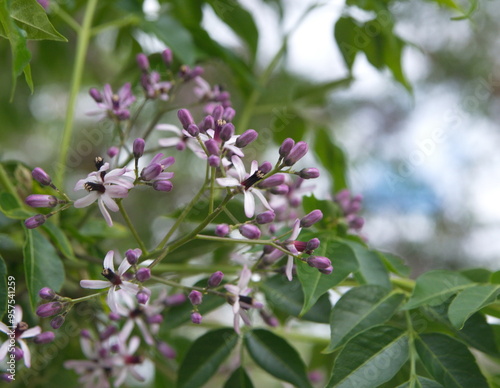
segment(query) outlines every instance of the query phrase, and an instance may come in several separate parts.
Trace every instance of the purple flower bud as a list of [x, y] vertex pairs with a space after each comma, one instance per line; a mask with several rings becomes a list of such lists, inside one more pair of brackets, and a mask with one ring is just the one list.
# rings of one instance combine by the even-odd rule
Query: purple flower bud
[[185, 109], [180, 109], [177, 113], [178, 118], [182, 125], [185, 130], [187, 130], [190, 124], [195, 124], [195, 123], [189, 110]]
[[282, 174], [275, 174], [259, 182], [258, 185], [259, 188], [269, 188], [284, 184], [285, 179], [285, 176]]
[[51, 302], [40, 305], [36, 310], [36, 314], [40, 317], [44, 318], [49, 317], [55, 315], [59, 313], [63, 310], [64, 305], [62, 303], [58, 302]]
[[308, 373], [308, 377], [311, 382], [313, 384], [322, 382], [325, 378], [324, 374], [322, 371], [318, 370], [315, 370]]
[[140, 138], [136, 138], [133, 143], [133, 153], [135, 158], [137, 159], [143, 156], [145, 147], [145, 143], [144, 139]]
[[204, 68], [200, 66], [195, 66], [191, 71], [189, 74], [189, 78], [191, 79], [202, 75], [204, 72]]
[[158, 181], [153, 182], [153, 189], [158, 191], [169, 192], [173, 189], [173, 183], [167, 180], [160, 180]]
[[267, 224], [273, 222], [275, 218], [275, 213], [271, 211], [266, 211], [262, 213], [261, 213], [256, 216], [256, 222], [259, 224]]
[[228, 122], [232, 121], [236, 113], [234, 109], [232, 107], [228, 107], [224, 109], [223, 118], [225, 120]]
[[115, 157], [118, 153], [119, 151], [118, 147], [114, 146], [111, 146], [107, 151], [107, 155], [111, 158]]
[[320, 221], [323, 217], [323, 213], [318, 209], [316, 209], [311, 212], [302, 218], [300, 222], [300, 226], [304, 228], [307, 228], [311, 226]]
[[328, 258], [320, 256], [310, 256], [307, 260], [308, 265], [315, 268], [322, 269], [326, 269], [331, 266], [331, 262]]
[[162, 52], [162, 58], [166, 66], [169, 67], [172, 63], [173, 59], [173, 55], [171, 49], [167, 48]]
[[326, 275], [330, 275], [333, 271], [333, 268], [334, 267], [330, 266], [324, 269], [318, 269], [319, 271], [320, 272]]
[[146, 72], [149, 70], [149, 62], [148, 58], [145, 54], [141, 53], [136, 56], [136, 59], [139, 69]]
[[136, 298], [139, 304], [146, 304], [149, 299], [150, 295], [148, 295], [150, 294], [143, 289], [136, 294]]
[[197, 324], [201, 324], [202, 320], [202, 317], [200, 313], [198, 312], [193, 312], [191, 315], [191, 319], [192, 323]]
[[307, 252], [311, 252], [318, 248], [320, 244], [320, 240], [317, 238], [313, 238], [307, 242], [305, 250]]
[[15, 347], [14, 352], [14, 357], [16, 361], [23, 359], [24, 355], [24, 354], [23, 350], [17, 347]]
[[159, 324], [163, 322], [163, 316], [160, 314], [156, 314], [151, 316], [150, 315], [147, 319], [147, 322], [150, 324]]
[[215, 122], [222, 120], [224, 109], [222, 106], [218, 105], [213, 109], [212, 114], [213, 118]]
[[100, 103], [104, 100], [103, 99], [102, 95], [99, 90], [95, 88], [91, 88], [89, 91], [90, 96], [96, 101], [94, 102]]
[[164, 298], [163, 303], [166, 307], [170, 307], [179, 305], [183, 304], [186, 300], [186, 296], [182, 293], [178, 293], [180, 294], [176, 294], [168, 296]]
[[260, 308], [259, 313], [265, 323], [271, 327], [276, 327], [280, 324], [279, 323], [278, 319], [274, 316], [266, 312], [265, 310], [261, 309]]
[[231, 123], [226, 123], [228, 124], [224, 124], [223, 127], [222, 127], [219, 135], [220, 137], [223, 141], [227, 141], [231, 139], [231, 138], [234, 134], [235, 129], [233, 124]]
[[269, 191], [273, 194], [278, 195], [284, 195], [288, 194], [289, 190], [289, 186], [285, 185], [287, 184], [283, 184], [271, 188]]
[[346, 219], [348, 223], [350, 228], [357, 230], [360, 230], [364, 225], [364, 218], [353, 214], [347, 216]]
[[55, 298], [57, 294], [56, 293], [55, 291], [48, 287], [41, 288], [38, 294], [41, 299], [47, 300], [51, 300]]
[[165, 358], [170, 359], [174, 359], [176, 356], [176, 352], [171, 346], [166, 343], [161, 341], [161, 342], [158, 343], [158, 349], [159, 351]]
[[223, 272], [219, 271], [215, 271], [209, 278], [207, 284], [209, 288], [213, 288], [219, 286], [224, 276]]
[[219, 147], [218, 142], [212, 139], [210, 139], [204, 142], [208, 152], [212, 155], [219, 155]]
[[270, 245], [265, 245], [263, 248], [263, 254], [268, 254], [276, 250], [277, 249]]
[[138, 262], [138, 258], [141, 256], [142, 252], [143, 251], [138, 248], [134, 249], [130, 249], [125, 252], [125, 254], [127, 261], [132, 265], [134, 265]]
[[35, 194], [31, 195], [30, 195], [25, 199], [25, 203], [29, 206], [36, 208], [41, 207], [54, 207], [58, 204], [58, 200], [55, 196], [51, 195]]
[[202, 303], [203, 296], [202, 293], [196, 290], [192, 290], [188, 296], [188, 297], [190, 301], [193, 305], [198, 305]]
[[220, 158], [218, 156], [214, 155], [210, 155], [208, 158], [208, 162], [210, 167], [219, 167], [220, 165]]
[[190, 124], [187, 129], [187, 132], [193, 137], [194, 137], [198, 136], [200, 132], [199, 127], [195, 124]]
[[14, 381], [13, 378], [12, 374], [8, 373], [4, 373], [0, 374], [0, 381], [2, 381], [6, 383], [10, 383]]
[[270, 162], [265, 161], [259, 166], [258, 170], [259, 170], [264, 174], [266, 174], [270, 172], [271, 171], [273, 166], [272, 165]]
[[213, 129], [215, 128], [215, 124], [214, 117], [210, 115], [209, 115], [205, 117], [200, 128], [201, 131], [204, 132], [209, 129]]
[[162, 167], [161, 165], [157, 163], [152, 163], [154, 164], [150, 164], [142, 169], [140, 176], [141, 179], [145, 181], [149, 181], [157, 177], [162, 171]]
[[293, 165], [303, 157], [308, 151], [308, 146], [306, 142], [300, 141], [292, 148], [288, 154], [284, 159], [284, 164], [287, 166], [291, 166]]
[[55, 335], [54, 333], [50, 331], [46, 331], [46, 332], [41, 333], [34, 337], [33, 342], [36, 344], [45, 344], [49, 343], [53, 341], [55, 337]]
[[300, 177], [304, 179], [314, 179], [319, 177], [320, 173], [318, 169], [316, 168], [303, 168], [297, 175]]
[[347, 214], [351, 214], [356, 213], [360, 211], [362, 207], [362, 198], [360, 195], [356, 195], [358, 196], [353, 197], [350, 203], [347, 207], [346, 212]]
[[136, 278], [139, 282], [143, 282], [149, 280], [151, 277], [151, 272], [149, 268], [140, 268], [136, 273]]
[[108, 314], [108, 316], [111, 321], [118, 321], [122, 318], [121, 317], [118, 313], [112, 312]]
[[82, 329], [80, 332], [80, 336], [83, 338], [87, 339], [91, 339], [91, 336], [89, 330], [85, 329]]
[[218, 224], [215, 230], [215, 234], [220, 237], [224, 237], [228, 235], [230, 231], [230, 228], [228, 224]]
[[52, 181], [50, 176], [42, 169], [38, 167], [37, 166], [34, 170], [33, 168], [32, 175], [33, 179], [34, 179], [42, 185], [46, 186], [51, 184]]
[[65, 320], [65, 316], [63, 315], [59, 315], [55, 317], [50, 321], [50, 326], [54, 329], [56, 330], [60, 328], [63, 324]]
[[257, 226], [249, 224], [244, 224], [239, 227], [239, 229], [240, 233], [245, 237], [249, 239], [256, 239], [260, 238], [261, 234], [260, 230]]
[[284, 140], [279, 149], [279, 153], [282, 158], [283, 158], [287, 157], [291, 150], [294, 146], [295, 145], [295, 141], [293, 139], [289, 138], [288, 138]]
[[246, 131], [238, 137], [235, 143], [235, 146], [240, 148], [244, 148], [245, 147], [252, 142], [258, 137], [258, 133], [254, 130], [253, 129], [249, 129]]
[[104, 331], [99, 334], [99, 337], [101, 341], [105, 341], [118, 332], [118, 328], [117, 327], [113, 325], [108, 325], [104, 330]]

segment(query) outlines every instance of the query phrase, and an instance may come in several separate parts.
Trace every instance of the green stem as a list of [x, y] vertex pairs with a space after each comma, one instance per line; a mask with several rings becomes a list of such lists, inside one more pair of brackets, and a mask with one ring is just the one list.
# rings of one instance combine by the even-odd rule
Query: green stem
[[80, 33], [81, 28], [79, 24], [77, 23], [75, 19], [74, 19], [60, 7], [57, 3], [53, 2], [51, 5], [51, 10], [72, 28], [75, 32]]
[[405, 311], [405, 317], [406, 317], [409, 346], [410, 367], [410, 371], [409, 388], [415, 388], [416, 384], [415, 383], [418, 378], [416, 370], [416, 362], [418, 358], [418, 354], [416, 350], [414, 342], [415, 342], [416, 333], [413, 327], [413, 325], [409, 311]]
[[391, 278], [391, 283], [396, 286], [407, 292], [412, 292], [415, 286], [415, 281], [411, 279], [399, 278]]
[[215, 196], [215, 189], [214, 191], [215, 185], [215, 180], [216, 172], [215, 168], [210, 168], [210, 175], [211, 173], [210, 180], [210, 190], [209, 209], [209, 214], [213, 212]]
[[73, 71], [70, 93], [61, 143], [60, 147], [61, 151], [59, 156], [58, 167], [56, 173], [55, 180], [56, 186], [64, 188], [63, 183], [66, 167], [66, 163], [73, 131], [73, 124], [76, 105], [76, 100], [80, 89], [85, 61], [91, 34], [91, 25], [98, 0], [88, 0], [87, 6], [81, 28], [78, 32], [78, 38], [76, 56]]
[[75, 299], [71, 299], [71, 303], [74, 304], [89, 300], [104, 294], [108, 292], [108, 290], [104, 291], [97, 293]]
[[220, 265], [204, 266], [180, 264], [160, 264], [155, 267], [155, 271], [159, 273], [172, 272], [178, 275], [182, 273], [189, 274], [212, 273], [216, 271], [221, 271], [226, 274], [238, 274], [241, 272], [241, 268], [236, 266], [230, 265]]
[[181, 288], [189, 291], [191, 290], [195, 290], [199, 291], [203, 293], [208, 293], [223, 297], [226, 297], [226, 294], [215, 290], [201, 287], [193, 286], [189, 286], [185, 285], [175, 282], [156, 276], [153, 276], [150, 278], [160, 283], [162, 283], [170, 286], [176, 288]]
[[125, 220], [132, 234], [139, 245], [139, 246], [143, 253], [147, 255], [148, 253], [147, 249], [142, 241], [128, 215], [128, 214], [123, 206], [121, 199], [120, 201], [117, 201], [117, 202], [120, 212]]

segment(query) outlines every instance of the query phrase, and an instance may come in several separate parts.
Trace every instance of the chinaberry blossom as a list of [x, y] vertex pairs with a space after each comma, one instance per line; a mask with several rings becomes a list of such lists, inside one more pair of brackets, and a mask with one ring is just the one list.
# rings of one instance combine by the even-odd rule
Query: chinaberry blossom
[[234, 154], [231, 159], [237, 176], [237, 178], [233, 177], [217, 178], [218, 184], [225, 187], [238, 187], [244, 195], [244, 203], [245, 215], [250, 218], [255, 214], [255, 203], [254, 194], [268, 210], [273, 211], [273, 210], [262, 193], [257, 189], [253, 185], [263, 178], [264, 174], [259, 170], [257, 161], [253, 161], [251, 165], [250, 174], [246, 173], [243, 163], [239, 157]]
[[130, 116], [130, 112], [128, 109], [132, 103], [136, 100], [135, 96], [131, 92], [131, 83], [126, 83], [120, 89], [118, 93], [114, 93], [109, 83], [104, 86], [104, 90], [102, 94], [95, 88], [90, 89], [89, 93], [96, 102], [98, 107], [100, 108], [100, 111], [89, 113], [92, 115], [99, 115], [101, 118], [108, 117], [119, 120], [127, 120]]
[[174, 173], [165, 171], [166, 169], [175, 163], [175, 158], [171, 157], [163, 158], [163, 153], [159, 153], [153, 157], [153, 158], [147, 166], [143, 168], [140, 174], [140, 179], [145, 182], [151, 185], [155, 190], [162, 191], [172, 191], [173, 185], [169, 180], [174, 177]]
[[255, 308], [260, 309], [264, 306], [260, 302], [256, 302], [252, 297], [248, 296], [253, 289], [247, 287], [252, 274], [250, 268], [249, 270], [245, 264], [241, 272], [239, 280], [237, 285], [232, 285], [228, 284], [224, 286], [231, 295], [228, 298], [229, 303], [233, 306], [234, 320], [234, 328], [237, 333], [240, 334], [240, 317], [242, 318], [245, 324], [250, 325], [252, 324], [246, 312], [249, 308]]
[[[14, 321], [13, 321], [15, 341], [19, 344], [20, 348], [15, 347], [17, 358], [23, 358], [27, 368], [31, 367], [31, 353], [29, 348], [24, 339], [34, 337], [40, 334], [43, 330], [38, 326], [29, 328], [27, 323], [22, 321], [23, 313], [21, 306], [16, 305], [14, 309]], [[5, 342], [0, 347], [0, 361], [6, 357], [11, 345], [10, 338], [12, 331], [8, 326], [1, 322], [0, 323], [0, 331], [8, 335], [9, 336]]]
[[74, 207], [79, 208], [86, 207], [96, 201], [103, 216], [109, 226], [113, 225], [111, 217], [107, 209], [115, 212], [120, 209], [113, 198], [126, 198], [130, 189], [134, 186], [132, 177], [126, 174], [130, 171], [125, 168], [115, 169], [108, 172], [109, 167], [109, 163], [103, 163], [102, 158], [98, 157], [96, 160], [96, 166], [98, 170], [89, 174], [86, 178], [79, 180], [76, 184], [74, 190], [76, 191], [85, 189], [89, 193], [84, 197], [79, 199], [74, 202]]
[[114, 256], [114, 251], [110, 250], [104, 258], [102, 276], [108, 280], [80, 280], [80, 286], [84, 288], [97, 289], [109, 288], [107, 299], [108, 305], [113, 312], [123, 312], [124, 307], [119, 302], [119, 293], [125, 291], [134, 296], [138, 293], [140, 289], [139, 285], [131, 282], [125, 279], [124, 274], [132, 265], [124, 258], [115, 273], [115, 269], [113, 260]]

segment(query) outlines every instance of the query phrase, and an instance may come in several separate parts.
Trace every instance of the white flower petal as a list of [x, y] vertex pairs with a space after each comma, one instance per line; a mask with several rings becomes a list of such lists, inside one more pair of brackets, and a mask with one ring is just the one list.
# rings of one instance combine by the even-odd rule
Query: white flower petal
[[115, 201], [107, 194], [109, 193], [106, 193], [102, 195], [99, 200], [100, 203], [103, 202], [109, 210], [115, 212], [119, 210], [119, 208]]
[[254, 188], [250, 188], [251, 193], [257, 196], [266, 209], [267, 209], [274, 212], [274, 210], [270, 205], [264, 196], [259, 190]]
[[99, 196], [99, 192], [93, 191], [84, 197], [77, 200], [73, 204], [75, 208], [81, 208], [86, 207], [90, 205], [94, 202], [96, 201]]
[[9, 334], [10, 331], [8, 327], [2, 322], [0, 322], [0, 331], [4, 333]]
[[24, 354], [23, 355], [24, 362], [27, 368], [30, 368], [31, 366], [31, 353], [29, 348], [26, 343], [22, 340], [18, 339], [18, 343], [19, 343]]
[[158, 140], [158, 144], [162, 147], [176, 147], [180, 140], [176, 137], [171, 137], [173, 138], [163, 138]]
[[4, 359], [6, 356], [8, 352], [9, 348], [10, 341], [8, 340], [6, 340], [0, 347], [0, 361]]
[[122, 262], [120, 264], [117, 270], [117, 274], [120, 276], [122, 276], [131, 266], [131, 265], [125, 257]]
[[112, 285], [109, 281], [97, 280], [81, 280], [79, 285], [83, 288], [94, 289], [101, 289], [110, 287]]
[[244, 198], [244, 207], [245, 215], [249, 218], [253, 217], [253, 216], [255, 212], [255, 201], [253, 196], [251, 192], [246, 190], [244, 192], [243, 190]]
[[29, 329], [22, 333], [22, 335], [18, 338], [28, 338], [33, 337], [41, 333], [42, 331], [41, 327], [37, 326], [34, 327]]
[[239, 157], [235, 155], [234, 154], [231, 158], [233, 165], [238, 174], [239, 180], [241, 182], [245, 179], [246, 175], [246, 173], [245, 168], [243, 163]]
[[240, 184], [240, 182], [236, 179], [231, 177], [227, 177], [225, 178], [217, 178], [216, 180], [219, 185], [226, 187], [230, 187], [239, 186]]
[[104, 259], [103, 264], [103, 268], [107, 269], [111, 269], [114, 273], [115, 272], [114, 268], [114, 252], [115, 251], [112, 250], [108, 251]]
[[289, 281], [292, 281], [293, 278], [292, 273], [294, 261], [294, 257], [293, 256], [289, 256], [288, 259], [286, 266], [285, 273]]
[[98, 203], [99, 208], [108, 226], [112, 228], [113, 224], [111, 217], [104, 204], [102, 200], [99, 200]]
[[240, 157], [244, 157], [244, 154], [241, 149], [235, 146], [225, 143], [224, 146], [224, 148], [229, 150], [233, 152], [233, 154], [234, 154]]
[[181, 131], [177, 126], [170, 124], [159, 124], [154, 128], [158, 130], [172, 132], [180, 136], [181, 135]]

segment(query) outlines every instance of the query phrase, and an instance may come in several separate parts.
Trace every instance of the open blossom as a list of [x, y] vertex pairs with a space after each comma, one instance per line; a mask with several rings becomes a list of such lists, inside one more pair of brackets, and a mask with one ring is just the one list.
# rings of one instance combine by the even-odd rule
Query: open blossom
[[[292, 228], [292, 233], [289, 239], [286, 243], [286, 249], [295, 255], [300, 253], [294, 244], [296, 239], [300, 233], [301, 229], [300, 225], [300, 221], [298, 218], [294, 223], [293, 230]], [[293, 278], [292, 274], [294, 261], [294, 256], [290, 255], [289, 254], [286, 266], [285, 273], [290, 282]]]
[[109, 163], [102, 163], [102, 159], [96, 158], [96, 164], [99, 168], [98, 171], [92, 172], [85, 178], [78, 181], [75, 186], [74, 190], [76, 191], [84, 189], [89, 192], [86, 196], [75, 201], [73, 206], [80, 208], [88, 206], [97, 200], [100, 210], [108, 225], [112, 227], [113, 223], [107, 208], [115, 212], [120, 209], [113, 198], [126, 198], [128, 195], [128, 190], [134, 186], [133, 182], [133, 178], [126, 174], [130, 171], [126, 168], [116, 169], [106, 172], [109, 168]]
[[[28, 328], [28, 324], [22, 321], [23, 313], [21, 306], [16, 305], [14, 311], [14, 321], [13, 326], [15, 326], [15, 339], [23, 352], [19, 352], [24, 360], [26, 367], [31, 367], [31, 354], [29, 348], [24, 339], [34, 337], [40, 334], [42, 331], [40, 327], [36, 326], [32, 328]], [[6, 357], [10, 346], [10, 337], [8, 337], [6, 341], [0, 346], [0, 361]], [[0, 321], [0, 331], [8, 335], [12, 332], [9, 327]]]
[[97, 289], [109, 288], [107, 299], [108, 306], [110, 307], [111, 311], [124, 315], [126, 313], [123, 306], [119, 302], [119, 293], [125, 291], [134, 296], [138, 293], [140, 289], [139, 285], [131, 282], [125, 279], [124, 274], [131, 266], [127, 259], [123, 259], [116, 272], [115, 271], [113, 259], [114, 255], [114, 251], [110, 250], [106, 255], [104, 259], [102, 275], [108, 280], [80, 280], [80, 286], [84, 288]]
[[239, 280], [237, 285], [232, 285], [228, 284], [223, 287], [232, 294], [229, 299], [229, 303], [233, 305], [234, 321], [234, 329], [239, 335], [240, 331], [240, 317], [242, 318], [245, 324], [250, 325], [252, 324], [246, 312], [249, 308], [256, 308], [260, 309], [264, 306], [259, 302], [254, 301], [252, 297], [248, 296], [252, 289], [247, 287], [252, 274], [250, 269], [245, 265], [241, 272]]
[[97, 103], [97, 105], [102, 111], [92, 112], [89, 114], [101, 116], [102, 118], [107, 117], [115, 118], [119, 120], [127, 120], [130, 116], [130, 112], [127, 108], [137, 99], [131, 92], [131, 83], [126, 83], [120, 89], [118, 93], [114, 93], [110, 85], [105, 84], [102, 96], [97, 89], [91, 89], [90, 94]]
[[239, 157], [234, 154], [231, 159], [237, 176], [237, 178], [233, 177], [217, 178], [218, 184], [225, 187], [241, 187], [244, 197], [244, 203], [245, 215], [250, 218], [255, 214], [255, 203], [254, 194], [258, 198], [267, 209], [273, 211], [273, 210], [261, 192], [252, 186], [257, 182], [265, 175], [259, 170], [257, 161], [253, 161], [251, 165], [250, 174], [246, 173], [243, 163]]
[[176, 126], [171, 124], [158, 124], [155, 128], [161, 131], [170, 132], [174, 134], [174, 136], [166, 138], [162, 138], [157, 141], [161, 147], [175, 147], [177, 150], [182, 151], [187, 147], [192, 151], [198, 156], [202, 158], [207, 158], [205, 153], [195, 138], [190, 135], [187, 130], [183, 129], [182, 130]]

